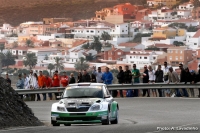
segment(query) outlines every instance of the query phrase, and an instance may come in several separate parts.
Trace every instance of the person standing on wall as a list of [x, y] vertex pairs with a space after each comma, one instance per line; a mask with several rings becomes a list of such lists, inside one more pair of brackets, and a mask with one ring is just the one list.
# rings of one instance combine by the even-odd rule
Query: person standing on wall
[[[187, 80], [186, 79], [187, 75], [186, 77], [186, 72], [184, 68], [183, 69], [183, 64], [179, 64], [179, 67], [181, 71], [180, 78], [180, 82], [182, 82], [186, 84], [187, 82], [186, 83]], [[183, 96], [188, 97], [188, 94], [185, 88], [182, 88], [183, 94]]]
[[[161, 70], [161, 65], [158, 65], [158, 67], [155, 73], [156, 79], [155, 78], [155, 83], [162, 83], [163, 81], [163, 70]], [[159, 97], [162, 97], [162, 89], [158, 89]]]
[[[52, 86], [55, 87], [60, 87], [60, 79], [58, 73], [58, 71], [56, 70], [53, 76], [52, 81]], [[58, 95], [59, 97], [59, 93], [55, 93], [55, 96], [56, 100], [59, 100]], [[60, 91], [60, 89], [57, 90]]]
[[84, 70], [83, 73], [82, 78], [82, 82], [91, 82], [91, 80], [90, 76], [86, 70]]
[[[119, 72], [117, 76], [118, 82], [119, 84], [123, 84], [124, 82], [124, 71], [122, 70], [122, 66], [119, 66]], [[123, 90], [120, 90], [120, 97], [123, 97]], [[114, 92], [117, 93], [119, 92]]]
[[[149, 73], [146, 65], [144, 66], [143, 79], [143, 83], [148, 83], [149, 81]], [[146, 96], [146, 92], [147, 93], [147, 97], [150, 97], [150, 93], [148, 89], [143, 89], [143, 97]]]
[[[129, 66], [125, 66], [124, 77], [124, 83], [127, 84], [131, 84], [132, 82], [132, 74], [130, 70], [129, 71]], [[126, 97], [133, 97], [133, 90], [131, 89], [129, 90], [127, 90], [126, 93]]]
[[[133, 64], [132, 76], [133, 76], [134, 81], [132, 81], [136, 84], [140, 83], [139, 76], [140, 78], [140, 73], [138, 69], [136, 69], [136, 64]], [[133, 95], [134, 97], [138, 97], [139, 93], [138, 95], [138, 89], [134, 89]]]

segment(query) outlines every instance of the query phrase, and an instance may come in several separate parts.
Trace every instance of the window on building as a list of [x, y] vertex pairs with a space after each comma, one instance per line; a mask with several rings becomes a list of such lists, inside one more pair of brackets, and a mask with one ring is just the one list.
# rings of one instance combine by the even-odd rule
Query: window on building
[[109, 60], [112, 60], [112, 57], [109, 57]]
[[144, 57], [144, 59], [147, 59], [147, 57]]
[[90, 32], [92, 33], [95, 32], [91, 30]]
[[194, 45], [197, 45], [197, 43], [194, 43]]
[[121, 31], [124, 32], [124, 30]]
[[176, 60], [178, 60], [178, 56], [176, 56]]
[[132, 58], [132, 56], [129, 57]]
[[121, 52], [116, 53], [119, 55], [121, 55]]
[[157, 57], [153, 57], [154, 61], [156, 58]]
[[169, 59], [172, 60], [172, 56], [170, 56]]
[[73, 58], [72, 61], [73, 63]]
[[176, 53], [178, 53], [178, 50], [176, 50]]
[[182, 53], [182, 50], [179, 52]]
[[142, 59], [142, 57], [139, 58]]
[[180, 59], [182, 59], [182, 56], [180, 56]]

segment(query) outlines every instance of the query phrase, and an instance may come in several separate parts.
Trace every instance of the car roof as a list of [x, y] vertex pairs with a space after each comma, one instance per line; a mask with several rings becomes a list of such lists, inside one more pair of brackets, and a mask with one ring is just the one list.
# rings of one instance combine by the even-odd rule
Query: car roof
[[84, 82], [86, 83], [81, 83], [69, 84], [68, 87], [82, 86], [102, 86], [106, 84], [101, 83], [94, 83], [86, 82], [88, 83]]

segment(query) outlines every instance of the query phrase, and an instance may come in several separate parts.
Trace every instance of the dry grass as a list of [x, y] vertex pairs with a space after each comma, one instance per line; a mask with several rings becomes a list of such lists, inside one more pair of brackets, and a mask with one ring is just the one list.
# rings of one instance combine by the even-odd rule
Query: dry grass
[[[70, 17], [74, 18], [74, 20], [90, 18], [95, 16], [94, 12], [101, 9], [101, 8], [114, 6], [115, 5], [121, 3], [129, 2], [133, 4], [137, 1], [135, 0], [112, 0], [112, 2], [108, 0], [100, 0], [96, 1], [92, 0], [0, 0], [0, 25], [5, 22], [13, 25], [16, 26], [21, 23], [27, 21], [40, 21], [45, 17]], [[137, 4], [141, 4], [141, 0], [140, 3]]]

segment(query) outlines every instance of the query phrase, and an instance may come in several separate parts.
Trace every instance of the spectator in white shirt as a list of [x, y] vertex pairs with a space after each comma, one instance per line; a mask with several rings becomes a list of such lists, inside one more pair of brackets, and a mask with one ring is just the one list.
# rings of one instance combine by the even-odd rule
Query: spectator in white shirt
[[98, 71], [97, 72], [95, 67], [93, 67], [93, 73], [96, 77], [97, 84], [98, 83], [103, 83], [102, 78], [103, 73], [101, 71], [101, 67], [98, 67]]
[[[148, 70], [149, 78], [149, 83], [155, 83], [155, 77], [156, 79], [155, 72], [152, 68], [153, 67], [149, 65], [148, 67], [149, 71]], [[157, 94], [156, 89], [152, 89], [152, 91], [153, 97], [157, 97]]]
[[[168, 83], [169, 79], [168, 77], [169, 67], [167, 66], [167, 62], [164, 62], [163, 75], [164, 75], [163, 78], [164, 83]], [[163, 90], [162, 94], [164, 98], [165, 94], [166, 92], [166, 96], [169, 97], [170, 95], [170, 89], [166, 89], [168, 88], [164, 89]]]

